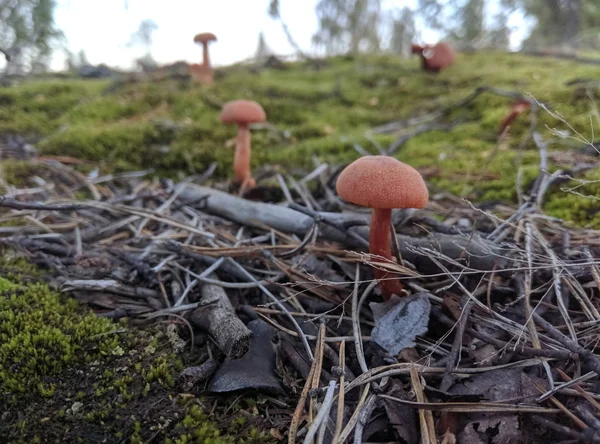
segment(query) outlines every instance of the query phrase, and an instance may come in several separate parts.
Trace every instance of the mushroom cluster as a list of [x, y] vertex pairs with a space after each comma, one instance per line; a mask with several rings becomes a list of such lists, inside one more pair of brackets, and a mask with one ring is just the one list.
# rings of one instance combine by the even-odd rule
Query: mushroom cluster
[[217, 40], [215, 35], [211, 33], [199, 33], [194, 38], [194, 42], [197, 43], [202, 44], [203, 48], [203, 60], [202, 64], [192, 64], [190, 67], [190, 72], [193, 79], [198, 82], [207, 85], [213, 84], [213, 73], [210, 61], [208, 47], [209, 42]]
[[[358, 159], [346, 167], [338, 177], [336, 185], [336, 190], [340, 197], [346, 201], [362, 206], [372, 208], [372, 212], [369, 236], [369, 250], [370, 254], [392, 260], [390, 237], [394, 231], [391, 224], [391, 210], [395, 208], [424, 208], [428, 200], [428, 190], [420, 173], [412, 167], [391, 157], [383, 156], [365, 156]], [[392, 277], [388, 272], [378, 269], [374, 269], [374, 276], [378, 280], [383, 297], [387, 300], [394, 294], [398, 295], [402, 292], [403, 287], [399, 280]]]
[[411, 52], [416, 55], [420, 55], [422, 63], [422, 70], [430, 72], [438, 72], [452, 65], [455, 60], [455, 52], [446, 42], [440, 42], [433, 46], [427, 45], [423, 46], [415, 44], [411, 44]]

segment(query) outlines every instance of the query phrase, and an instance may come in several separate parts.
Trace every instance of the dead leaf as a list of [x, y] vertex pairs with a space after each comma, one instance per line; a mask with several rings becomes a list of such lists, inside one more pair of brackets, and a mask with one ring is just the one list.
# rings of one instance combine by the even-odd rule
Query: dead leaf
[[393, 356], [398, 355], [403, 349], [415, 346], [415, 337], [427, 332], [430, 311], [431, 307], [429, 299], [426, 293], [421, 293], [406, 297], [400, 297], [393, 295], [391, 299], [382, 303], [369, 303], [375, 320], [375, 327], [371, 334], [373, 341]]
[[[407, 444], [417, 444], [419, 441], [419, 430], [417, 420], [417, 414], [415, 409], [407, 405], [401, 404], [386, 398], [381, 398], [390, 423], [397, 433], [399, 438]], [[386, 394], [404, 400], [412, 401], [407, 389], [402, 384], [399, 380], [391, 380], [391, 388], [386, 390]]]
[[[479, 395], [482, 399], [493, 401], [517, 400], [523, 403], [531, 400], [540, 394], [533, 383], [546, 387], [545, 380], [527, 375], [522, 369], [502, 369], [488, 372], [470, 377], [456, 384], [448, 391], [452, 394], [461, 396], [468, 395]], [[525, 442], [522, 432], [518, 415], [514, 414], [483, 414], [471, 414], [470, 421], [458, 435], [458, 442], [469, 444], [508, 444]]]
[[463, 430], [458, 436], [458, 441], [462, 444], [515, 444], [524, 442], [524, 438], [520, 430], [518, 416], [516, 415], [496, 415], [485, 417], [468, 423]]
[[272, 341], [274, 333], [273, 328], [261, 320], [254, 320], [247, 325], [253, 334], [248, 351], [241, 359], [227, 359], [211, 380], [208, 389], [212, 392], [228, 392], [247, 389], [261, 390], [279, 394], [282, 390], [279, 379], [275, 376], [275, 351]]

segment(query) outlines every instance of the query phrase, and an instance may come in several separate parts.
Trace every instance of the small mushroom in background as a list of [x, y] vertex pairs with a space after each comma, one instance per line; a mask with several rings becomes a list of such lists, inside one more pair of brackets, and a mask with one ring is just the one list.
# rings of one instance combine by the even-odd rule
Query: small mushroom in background
[[501, 123], [499, 133], [501, 136], [510, 129], [511, 125], [519, 115], [525, 112], [530, 109], [531, 103], [524, 99], [520, 99], [510, 104], [510, 110]]
[[[369, 250], [371, 254], [383, 257], [392, 260], [390, 239], [391, 225], [391, 209], [396, 208], [424, 208], [428, 200], [428, 190], [420, 173], [412, 167], [391, 157], [383, 156], [365, 156], [358, 159], [346, 167], [339, 176], [337, 180], [336, 189], [341, 198], [354, 204], [373, 208], [369, 234]], [[380, 289], [385, 300], [390, 299], [393, 294], [401, 294], [403, 287], [398, 279], [393, 279], [389, 273], [383, 270], [373, 269], [374, 275], [376, 279], [380, 280]]]
[[427, 45], [423, 46], [415, 44], [411, 45], [411, 53], [420, 55], [422, 62], [422, 70], [430, 72], [438, 72], [452, 65], [455, 61], [456, 56], [454, 51], [446, 42], [440, 42], [433, 46]]
[[236, 142], [236, 148], [234, 156], [234, 172], [236, 182], [244, 188], [253, 188], [256, 184], [255, 179], [252, 177], [250, 165], [251, 153], [251, 140], [249, 124], [264, 122], [266, 119], [266, 115], [261, 105], [252, 101], [240, 100], [236, 100], [226, 103], [223, 107], [221, 115], [221, 122], [225, 124], [232, 124], [234, 123], [238, 125], [238, 132]]
[[199, 33], [194, 38], [194, 42], [199, 43], [203, 45], [203, 60], [202, 64], [194, 64], [190, 66], [190, 72], [194, 80], [207, 85], [213, 84], [213, 71], [210, 62], [208, 47], [209, 42], [217, 40], [215, 35], [211, 33]]

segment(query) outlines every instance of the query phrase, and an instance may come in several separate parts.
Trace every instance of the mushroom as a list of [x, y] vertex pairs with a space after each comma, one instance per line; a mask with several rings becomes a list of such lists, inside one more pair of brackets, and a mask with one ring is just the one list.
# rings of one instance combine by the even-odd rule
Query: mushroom
[[221, 123], [228, 124], [236, 123], [238, 126], [238, 130], [234, 160], [234, 170], [236, 182], [247, 187], [253, 187], [257, 184], [251, 174], [250, 166], [251, 148], [249, 124], [263, 122], [266, 120], [266, 114], [262, 107], [257, 102], [242, 100], [237, 100], [226, 103], [223, 107], [221, 115]]
[[514, 120], [521, 114], [530, 109], [531, 103], [527, 100], [523, 98], [516, 101], [510, 104], [510, 110], [509, 112], [502, 121], [500, 127], [499, 134], [502, 135], [509, 130]]
[[440, 42], [432, 46], [428, 45], [422, 46], [414, 44], [411, 45], [411, 52], [414, 54], [419, 54], [421, 57], [423, 70], [431, 72], [437, 72], [450, 66], [455, 62], [455, 52], [446, 42]]
[[[420, 173], [412, 167], [391, 157], [383, 156], [363, 156], [346, 167], [338, 177], [336, 187], [337, 192], [342, 199], [355, 204], [372, 208], [372, 212], [369, 237], [369, 252], [373, 255], [380, 256], [392, 260], [390, 241], [391, 211], [394, 208], [424, 208], [428, 199], [428, 190]], [[375, 278], [380, 280], [380, 287], [383, 297], [387, 300], [394, 294], [400, 294], [403, 288], [402, 284], [396, 279], [386, 279], [389, 273], [385, 271], [374, 269]]]
[[208, 48], [208, 43], [211, 41], [215, 41], [217, 40], [215, 35], [211, 33], [199, 33], [194, 38], [194, 42], [199, 43], [203, 45], [203, 63], [200, 65], [192, 65], [196, 68], [192, 70], [192, 75], [194, 78], [202, 83], [208, 84], [212, 84], [212, 69], [210, 63]]

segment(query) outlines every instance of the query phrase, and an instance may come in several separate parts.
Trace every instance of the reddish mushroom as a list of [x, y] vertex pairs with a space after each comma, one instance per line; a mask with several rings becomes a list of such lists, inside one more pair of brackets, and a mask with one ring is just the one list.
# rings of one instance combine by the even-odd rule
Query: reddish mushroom
[[194, 42], [199, 43], [203, 45], [203, 63], [200, 65], [192, 65], [196, 68], [191, 70], [193, 78], [205, 84], [212, 84], [212, 68], [210, 64], [209, 54], [208, 47], [209, 42], [217, 40], [215, 35], [211, 33], [199, 33], [194, 38]]
[[251, 141], [250, 137], [249, 124], [263, 122], [266, 120], [266, 114], [262, 107], [257, 103], [252, 101], [237, 100], [226, 103], [223, 108], [221, 115], [221, 119], [222, 123], [227, 124], [237, 123], [238, 127], [238, 131], [236, 143], [236, 149], [234, 157], [234, 171], [236, 180], [239, 184], [253, 187], [256, 183], [251, 174], [250, 166], [251, 150]]
[[[419, 172], [410, 166], [390, 157], [384, 156], [365, 156], [358, 159], [346, 167], [338, 177], [336, 187], [338, 194], [346, 201], [373, 209], [371, 219], [369, 241], [369, 253], [388, 259], [392, 259], [390, 241], [391, 211], [394, 208], [422, 208], [426, 205], [428, 198], [428, 191], [423, 179]], [[380, 280], [380, 289], [386, 301], [394, 294], [398, 294], [402, 291], [403, 287], [397, 279], [386, 279], [389, 273], [375, 268], [374, 273], [376, 279]]]
[[530, 108], [531, 104], [530, 102], [524, 99], [520, 99], [510, 105], [510, 110], [501, 123], [499, 132], [500, 136], [506, 132], [509, 129], [513, 122], [518, 116], [526, 111]]
[[414, 44], [411, 45], [411, 51], [413, 54], [417, 54], [421, 56], [423, 70], [431, 72], [437, 72], [450, 66], [455, 62], [455, 52], [446, 42], [440, 42], [432, 46], [428, 45], [422, 46]]

